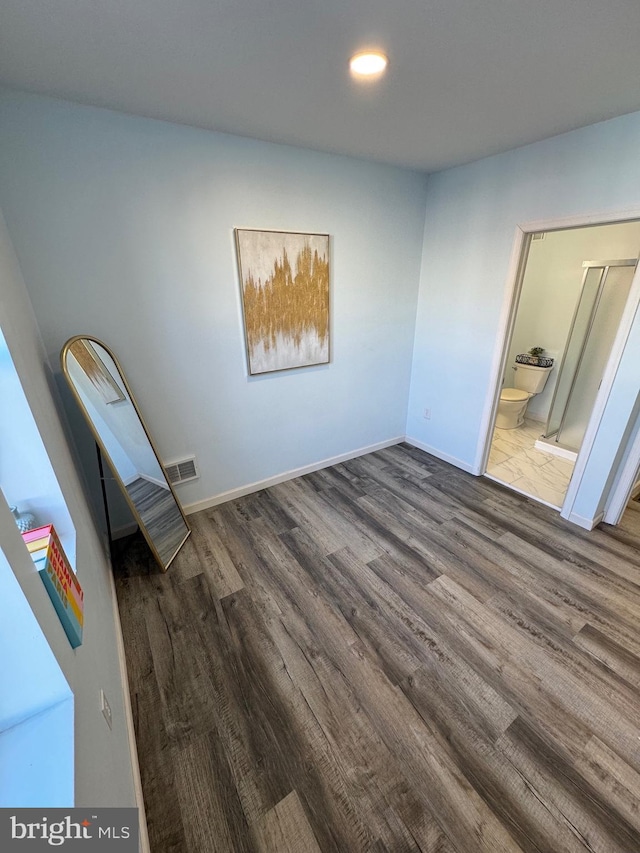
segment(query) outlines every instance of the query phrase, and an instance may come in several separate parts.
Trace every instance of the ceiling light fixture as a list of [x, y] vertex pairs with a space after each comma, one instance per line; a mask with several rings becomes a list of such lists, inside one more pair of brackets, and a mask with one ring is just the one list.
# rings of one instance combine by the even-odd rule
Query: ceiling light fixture
[[364, 52], [353, 55], [350, 61], [350, 69], [353, 75], [364, 77], [379, 76], [386, 68], [388, 64], [388, 58], [383, 54], [379, 52]]

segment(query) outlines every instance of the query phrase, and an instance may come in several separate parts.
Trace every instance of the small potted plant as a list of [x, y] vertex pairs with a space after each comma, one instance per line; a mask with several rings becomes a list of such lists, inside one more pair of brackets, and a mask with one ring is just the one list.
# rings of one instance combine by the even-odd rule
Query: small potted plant
[[539, 360], [540, 356], [544, 353], [544, 347], [534, 346], [528, 352], [529, 356], [531, 356], [532, 364], [539, 364]]

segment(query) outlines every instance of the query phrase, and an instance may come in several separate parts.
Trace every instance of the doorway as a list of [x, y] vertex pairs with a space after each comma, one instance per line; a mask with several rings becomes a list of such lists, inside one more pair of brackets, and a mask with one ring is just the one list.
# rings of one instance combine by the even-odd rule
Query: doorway
[[[495, 412], [487, 438], [488, 451], [485, 475], [560, 511], [566, 495], [629, 294], [640, 247], [640, 221], [630, 221], [526, 233], [511, 318], [505, 342], [498, 398], [517, 400], [506, 407], [496, 399]], [[533, 361], [542, 365], [537, 372], [547, 374], [544, 381], [530, 386], [519, 379], [518, 371]], [[501, 416], [505, 408], [515, 409], [522, 404], [523, 414], [520, 420]]]

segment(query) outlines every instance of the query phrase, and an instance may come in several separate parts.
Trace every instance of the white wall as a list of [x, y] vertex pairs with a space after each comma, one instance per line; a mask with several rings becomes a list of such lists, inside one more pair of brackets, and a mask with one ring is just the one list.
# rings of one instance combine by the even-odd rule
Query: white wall
[[[245, 139], [24, 95], [5, 93], [0, 99], [0, 198], [24, 272], [48, 353], [53, 360], [68, 337], [86, 332], [106, 341], [121, 362], [163, 460], [196, 453], [202, 478], [181, 487], [180, 498], [187, 504], [306, 465], [404, 435], [424, 220], [425, 176], [363, 161]], [[331, 364], [251, 378], [247, 374], [233, 233], [234, 226], [330, 233], [331, 237]]]
[[[93, 526], [52, 396], [50, 375], [29, 297], [3, 220], [0, 215], [0, 325], [76, 531], [76, 553], [78, 573], [85, 593], [85, 624], [83, 645], [74, 651], [71, 647], [4, 500], [0, 498], [0, 546], [24, 593], [75, 697], [75, 780], [76, 804], [90, 806], [135, 806], [133, 777], [125, 717], [123, 686], [117, 653], [117, 638], [108, 565]], [[98, 695], [103, 687], [113, 709], [113, 731], [109, 730], [101, 714]], [[12, 649], [2, 648], [1, 657], [12, 655]]]
[[[432, 176], [428, 185], [425, 236], [417, 317], [414, 359], [407, 423], [407, 435], [476, 471], [482, 445], [481, 425], [494, 355], [501, 342], [497, 338], [516, 227], [591, 215], [598, 217], [640, 210], [640, 112], [592, 126]], [[609, 430], [596, 438], [592, 463], [583, 480], [580, 496], [584, 516], [601, 502], [609, 440], [617, 446], [627, 427], [629, 415], [628, 397], [640, 382], [636, 355], [626, 351], [608, 409]], [[423, 408], [431, 407], [431, 420], [423, 419]]]
[[518, 353], [526, 352], [533, 346], [539, 345], [545, 347], [545, 355], [555, 359], [553, 369], [542, 393], [531, 399], [527, 408], [528, 415], [546, 421], [576, 305], [580, 294], [584, 261], [599, 261], [638, 257], [640, 250], [640, 222], [633, 222], [547, 232], [542, 240], [531, 242], [505, 374], [505, 386], [513, 383], [512, 366]]

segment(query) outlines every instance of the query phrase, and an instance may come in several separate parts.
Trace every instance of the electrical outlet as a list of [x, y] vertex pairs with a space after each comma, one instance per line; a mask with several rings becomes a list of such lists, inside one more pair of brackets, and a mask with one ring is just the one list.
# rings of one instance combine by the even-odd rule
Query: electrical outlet
[[100, 695], [101, 703], [101, 707], [102, 713], [110, 729], [112, 729], [112, 725], [113, 721], [111, 708], [103, 690], [101, 688]]
[[430, 420], [431, 418], [431, 411], [429, 408], [425, 408], [423, 413], [424, 419]]

